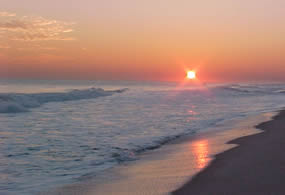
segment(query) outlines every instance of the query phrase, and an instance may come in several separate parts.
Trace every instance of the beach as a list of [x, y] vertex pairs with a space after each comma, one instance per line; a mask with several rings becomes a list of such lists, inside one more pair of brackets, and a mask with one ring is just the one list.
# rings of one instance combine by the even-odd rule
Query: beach
[[192, 195], [285, 194], [285, 189], [282, 185], [285, 178], [285, 157], [283, 153], [285, 146], [285, 74], [285, 10], [285, 0], [270, 1], [264, 0], [241, 1], [235, 0], [175, 1], [127, 0], [121, 1], [79, 0], [1, 0], [0, 23], [0, 195], [172, 195], [188, 194]]
[[229, 144], [237, 144], [238, 146], [217, 155], [210, 165], [205, 169], [199, 173], [190, 181], [177, 190], [176, 190], [171, 194], [178, 195], [186, 194], [189, 195], [200, 195], [205, 194], [219, 195], [223, 194], [227, 195], [242, 194], [251, 194], [265, 195], [272, 194], [277, 195], [285, 194], [285, 186], [283, 181], [285, 177], [285, 156], [283, 155], [285, 147], [285, 143], [284, 139], [285, 135], [285, 111], [283, 110], [269, 121], [261, 123], [255, 127], [264, 131], [261, 133], [243, 137], [230, 141]]
[[[55, 195], [71, 194], [75, 195], [80, 194], [88, 195], [101, 194], [132, 195], [140, 195], [144, 194], [153, 195], [163, 195], [168, 194], [172, 191], [175, 191], [174, 194], [192, 194], [191, 189], [187, 189], [188, 183], [185, 188], [183, 184], [193, 177], [196, 178], [195, 175], [204, 170], [208, 170], [208, 165], [212, 166], [211, 161], [215, 162], [215, 156], [224, 151], [231, 151], [232, 148], [238, 148], [238, 143], [230, 141], [239, 137], [244, 137], [252, 135], [259, 135], [261, 131], [253, 127], [263, 121], [269, 120], [275, 113], [264, 113], [259, 115], [250, 117], [244, 120], [231, 121], [225, 125], [232, 125], [232, 129], [226, 129], [222, 126], [205, 132], [195, 136], [188, 136], [179, 138], [162, 147], [155, 150], [146, 152], [141, 155], [139, 161], [124, 163], [119, 166], [104, 173], [94, 178], [79, 183], [63, 186], [59, 188], [40, 193], [42, 195]], [[204, 194], [214, 194], [209, 191]], [[219, 171], [219, 167], [215, 169]], [[219, 192], [216, 194], [224, 194]], [[210, 180], [204, 182], [211, 182]], [[181, 186], [183, 187], [177, 191]], [[197, 194], [196, 191], [192, 193]]]
[[[254, 126], [271, 119], [275, 112], [284, 106], [283, 84], [270, 84], [216, 85], [200, 88], [190, 88], [178, 90], [174, 84], [156, 83], [111, 82], [77, 81], [44, 81], [40, 83], [32, 81], [0, 81], [0, 88], [3, 92], [0, 97], [1, 127], [0, 137], [1, 141], [0, 186], [0, 194], [19, 194], [23, 195], [40, 194], [78, 194], [88, 195], [99, 194], [134, 195], [138, 194], [161, 195], [170, 193], [180, 188], [192, 178], [208, 166], [217, 154], [238, 146], [235, 142], [227, 143], [238, 138], [262, 132]], [[126, 88], [130, 90], [121, 90]]]

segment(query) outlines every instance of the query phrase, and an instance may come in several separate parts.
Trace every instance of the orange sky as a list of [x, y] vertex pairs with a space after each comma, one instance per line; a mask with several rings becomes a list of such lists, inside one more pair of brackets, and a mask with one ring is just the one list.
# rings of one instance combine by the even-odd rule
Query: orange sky
[[185, 0], [176, 1], [168, 0], [146, 0], [142, 1], [124, 0], [87, 0], [83, 1], [73, 0], [50, 1], [27, 0], [19, 2], [18, 0], [1, 0], [0, 21], [0, 77], [7, 78], [72, 79], [115, 79], [138, 80], [181, 80], [185, 75], [185, 68], [197, 70], [199, 79], [205, 81], [249, 81], [266, 80], [270, 81], [285, 80], [285, 1], [281, 0], [272, 1], [264, 0], [239, 1], [235, 0], [203, 0], [199, 1]]

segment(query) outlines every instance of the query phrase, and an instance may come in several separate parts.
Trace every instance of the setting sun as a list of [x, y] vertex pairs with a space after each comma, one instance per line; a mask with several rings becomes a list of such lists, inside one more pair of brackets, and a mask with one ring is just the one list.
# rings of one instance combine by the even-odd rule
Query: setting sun
[[190, 79], [195, 79], [196, 78], [196, 74], [195, 71], [187, 71], [187, 78]]

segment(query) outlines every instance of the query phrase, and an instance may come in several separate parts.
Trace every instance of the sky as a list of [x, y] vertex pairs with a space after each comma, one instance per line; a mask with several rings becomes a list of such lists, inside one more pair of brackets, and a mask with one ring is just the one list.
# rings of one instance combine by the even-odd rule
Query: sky
[[55, 79], [124, 80], [145, 80], [178, 81], [184, 78], [186, 70], [195, 70], [199, 79], [205, 81], [285, 81], [285, 0], [203, 0], [197, 1], [189, 0], [58, 0], [0, 0], [0, 78]]

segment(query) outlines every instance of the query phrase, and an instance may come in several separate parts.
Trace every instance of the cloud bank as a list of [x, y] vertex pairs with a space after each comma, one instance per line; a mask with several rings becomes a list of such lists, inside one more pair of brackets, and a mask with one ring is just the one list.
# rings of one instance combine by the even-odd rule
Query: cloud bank
[[7, 12], [0, 12], [0, 32], [2, 36], [10, 40], [19, 41], [43, 41], [54, 40], [61, 41], [72, 40], [76, 39], [69, 34], [74, 31], [73, 29], [74, 23], [66, 22], [55, 20], [48, 19], [38, 16], [26, 16], [18, 17], [16, 14]]

